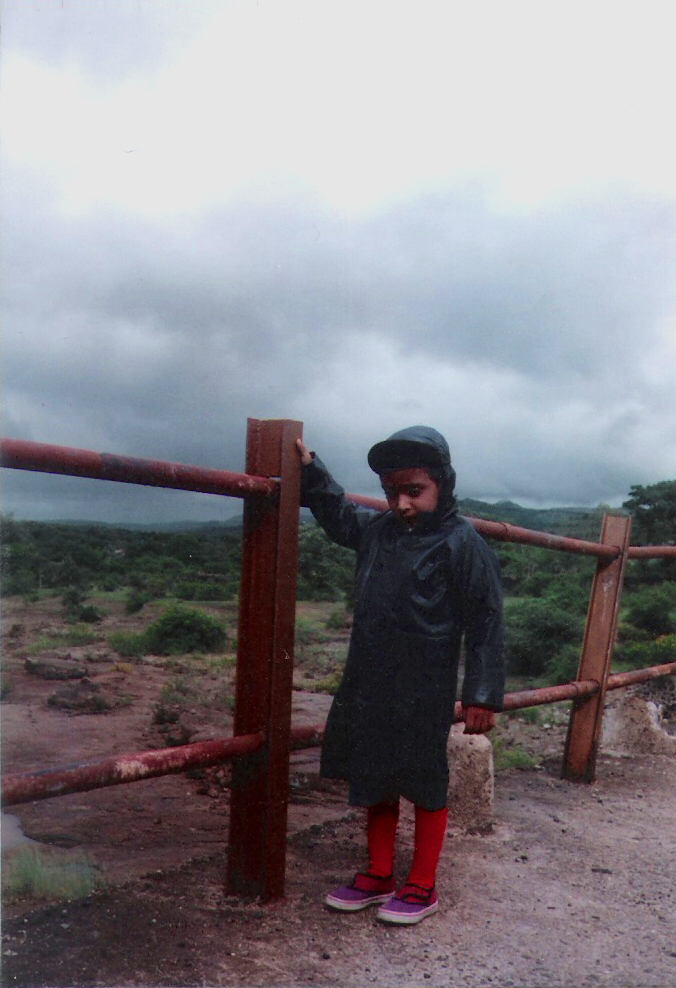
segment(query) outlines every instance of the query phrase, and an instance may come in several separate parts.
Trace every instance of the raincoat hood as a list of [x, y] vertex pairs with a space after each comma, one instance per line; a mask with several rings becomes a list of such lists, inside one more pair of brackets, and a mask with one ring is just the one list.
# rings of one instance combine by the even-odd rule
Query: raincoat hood
[[457, 513], [457, 501], [454, 494], [456, 474], [452, 466], [449, 448], [445, 438], [433, 428], [422, 425], [417, 425], [394, 432], [389, 438], [374, 445], [368, 453], [368, 464], [377, 474], [383, 474], [393, 470], [418, 467], [428, 469], [433, 477], [439, 481], [439, 496], [437, 508], [428, 520], [433, 524], [442, 519]]

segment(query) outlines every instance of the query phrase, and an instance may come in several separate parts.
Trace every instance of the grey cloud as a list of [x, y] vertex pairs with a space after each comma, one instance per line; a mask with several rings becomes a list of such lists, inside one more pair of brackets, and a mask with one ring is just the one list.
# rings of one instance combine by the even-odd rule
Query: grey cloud
[[[656, 481], [676, 473], [673, 380], [660, 364], [659, 332], [674, 324], [674, 203], [619, 185], [582, 189], [530, 211], [505, 208], [488, 175], [426, 195], [409, 190], [399, 203], [358, 217], [332, 211], [291, 177], [282, 177], [271, 146], [270, 172], [233, 203], [182, 215], [149, 220], [109, 205], [103, 178], [91, 174], [89, 193], [100, 202], [78, 216], [63, 203], [72, 174], [65, 159], [49, 171], [50, 150], [15, 171], [10, 153], [3, 168], [3, 434], [16, 437], [241, 470], [246, 416], [305, 418], [308, 436], [350, 489], [377, 494], [377, 480], [364, 464], [369, 443], [422, 417], [448, 433], [463, 494], [528, 501], [621, 501], [631, 483]], [[28, 56], [36, 65], [74, 74], [93, 107], [126, 85], [152, 87], [168, 81], [198, 35], [227, 7], [219, 0], [3, 0], [3, 52]], [[213, 511], [237, 510], [219, 499], [6, 471], [3, 477], [3, 506], [60, 517], [213, 517]], [[385, 367], [404, 367], [415, 358], [467, 382], [463, 397], [408, 388], [405, 372], [383, 381]], [[505, 164], [496, 148], [495, 174]], [[350, 401], [341, 404], [334, 396], [346, 390]], [[104, 165], [113, 175], [116, 157]]]
[[151, 74], [161, 65], [178, 57], [192, 35], [202, 29], [220, 8], [220, 0], [192, 0], [188, 3], [177, 3], [173, 0], [153, 0], [149, 3], [132, 0], [88, 0], [84, 3], [79, 0], [2, 0], [3, 34], [8, 46], [45, 64], [66, 69], [75, 67], [86, 75], [90, 84], [109, 87], [111, 77], [118, 83], [129, 77], [138, 79]]
[[384, 261], [381, 279], [374, 279], [373, 297], [377, 299], [382, 329], [438, 356], [456, 355], [461, 359], [478, 359], [564, 383], [571, 379], [604, 377], [604, 356], [615, 372], [618, 365], [633, 365], [637, 327], [643, 326], [648, 342], [656, 320], [673, 306], [675, 211], [672, 205], [643, 199], [623, 188], [597, 198], [591, 196], [537, 214], [499, 215], [487, 210], [480, 201], [453, 195], [418, 201], [400, 213], [382, 217], [373, 239], [381, 247], [394, 246], [392, 265]]
[[[499, 215], [467, 187], [416, 200], [362, 220], [339, 218], [302, 201], [242, 202], [192, 218], [189, 229], [172, 219], [150, 223], [108, 212], [84, 219], [42, 214], [20, 177], [10, 176], [13, 194], [5, 211], [4, 400], [20, 437], [240, 470], [246, 417], [278, 417], [303, 406], [303, 396], [316, 374], [330, 378], [333, 361], [349, 347], [354, 349], [354, 372], [368, 389], [380, 369], [361, 365], [359, 341], [376, 335], [387, 345], [480, 374], [482, 367], [512, 371], [528, 390], [534, 421], [548, 414], [552, 396], [572, 391], [602, 404], [646, 391], [636, 357], [649, 348], [660, 317], [670, 305], [673, 219], [665, 206], [625, 193], [586, 199], [535, 215]], [[602, 489], [617, 473], [598, 435], [598, 448], [579, 453], [562, 435], [551, 435], [552, 455], [523, 435], [512, 435], [506, 451], [478, 473], [467, 454], [466, 493], [543, 500], [552, 489], [567, 499], [605, 500], [638, 479], [629, 464], [609, 493]], [[329, 458], [351, 488], [375, 492], [374, 479], [361, 464], [373, 423], [364, 422], [364, 451], [342, 448], [340, 423], [331, 425], [318, 407], [312, 413], [326, 428]], [[393, 417], [414, 411], [409, 395], [391, 394]], [[20, 503], [27, 503], [23, 482], [9, 481]], [[495, 422], [510, 418], [510, 408], [494, 408]], [[485, 442], [468, 423], [468, 442]], [[189, 510], [208, 511], [207, 505], [193, 503]]]
[[[239, 205], [193, 222], [189, 236], [171, 223], [150, 224], [107, 215], [82, 223], [65, 223], [45, 232], [50, 241], [46, 255], [30, 240], [19, 263], [36, 267], [53, 309], [95, 309], [109, 319], [147, 319], [163, 333], [225, 336], [236, 351], [256, 356], [318, 338], [330, 347], [337, 333], [346, 328], [375, 331], [439, 356], [490, 362], [553, 377], [594, 373], [599, 349], [613, 341], [615, 358], [633, 360], [635, 327], [642, 323], [649, 336], [657, 318], [673, 303], [675, 213], [671, 208], [629, 195], [577, 203], [570, 208], [536, 216], [497, 216], [461, 189], [441, 197], [422, 199], [375, 218], [350, 223], [310, 213], [304, 203]], [[316, 241], [314, 229], [322, 229], [322, 240]]]

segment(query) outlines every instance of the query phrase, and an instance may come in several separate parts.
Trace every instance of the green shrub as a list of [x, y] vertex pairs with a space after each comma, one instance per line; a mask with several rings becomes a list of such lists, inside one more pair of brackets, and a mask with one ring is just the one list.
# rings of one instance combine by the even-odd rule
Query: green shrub
[[62, 609], [64, 617], [67, 623], [75, 623], [82, 622], [91, 624], [101, 622], [103, 615], [95, 606], [86, 604], [86, 594], [82, 588], [77, 586], [71, 586], [64, 593], [62, 597]]
[[624, 663], [629, 663], [634, 668], [642, 668], [654, 665], [659, 665], [676, 661], [676, 634], [670, 634], [649, 642], [635, 642], [626, 644], [618, 652], [618, 660]]
[[139, 588], [132, 587], [127, 594], [125, 601], [125, 613], [130, 615], [139, 612], [143, 608], [150, 598], [148, 594]]
[[518, 605], [507, 608], [507, 627], [506, 641], [510, 673], [531, 676], [541, 676], [558, 661], [559, 655], [565, 645], [580, 644], [584, 623], [583, 618], [557, 606], [547, 599], [527, 599], [511, 602]]
[[222, 624], [201, 611], [181, 607], [177, 605], [168, 609], [142, 633], [146, 652], [162, 655], [175, 655], [189, 653], [215, 652], [223, 648], [227, 639], [226, 631]]
[[326, 693], [330, 695], [335, 695], [342, 680], [342, 670], [338, 670], [323, 680], [319, 680], [313, 683], [311, 687], [313, 692], [322, 693]]
[[624, 645], [633, 642], [644, 642], [654, 640], [650, 633], [623, 620], [618, 627], [618, 643]]
[[676, 585], [667, 582], [649, 587], [645, 587], [631, 594], [628, 599], [626, 610], [626, 618], [629, 623], [655, 636], [669, 634], [676, 631], [676, 624], [671, 613], [676, 603]]
[[632, 654], [631, 648], [627, 653], [629, 646], [640, 644], [652, 646], [655, 639], [646, 631], [626, 622], [622, 621], [619, 626], [612, 658], [612, 667], [614, 671], [627, 671], [636, 667], [637, 659]]
[[78, 620], [85, 623], [100, 623], [103, 616], [99, 609], [92, 605], [85, 605], [79, 610]]
[[195, 683], [189, 675], [178, 675], [162, 687], [156, 707], [153, 714], [152, 723], [157, 725], [174, 724], [179, 723], [181, 710], [196, 701], [196, 688]]
[[135, 633], [131, 632], [115, 631], [108, 636], [108, 642], [113, 649], [120, 655], [124, 657], [139, 657], [145, 654], [145, 643], [143, 633]]
[[152, 654], [170, 656], [192, 653], [216, 652], [223, 648], [227, 640], [226, 631], [222, 624], [203, 612], [176, 605], [169, 608], [141, 633], [115, 632], [108, 636], [108, 641], [112, 648], [121, 655], [127, 657], [136, 657], [146, 654]]
[[321, 528], [315, 524], [301, 524], [299, 532], [299, 543], [297, 596], [299, 600], [340, 600], [343, 595], [351, 593], [354, 580], [354, 555], [351, 550], [341, 547], [330, 541]]
[[74, 586], [70, 586], [64, 593], [61, 600], [63, 613], [67, 621], [77, 621], [82, 608], [86, 599], [86, 595], [81, 588]]
[[121, 577], [107, 576], [101, 579], [99, 584], [100, 588], [103, 592], [110, 593], [114, 592], [120, 588], [121, 584]]
[[195, 684], [192, 678], [186, 675], [177, 675], [169, 682], [162, 687], [159, 698], [160, 703], [166, 706], [180, 706], [190, 702], [195, 695]]
[[557, 607], [581, 617], [585, 616], [588, 608], [590, 590], [589, 583], [584, 573], [580, 574], [571, 573], [559, 576], [550, 583], [543, 597]]
[[3, 574], [0, 583], [0, 595], [3, 597], [22, 596], [26, 599], [32, 596], [35, 592], [35, 581], [33, 576], [30, 572], [20, 571], [16, 573], [7, 572], [7, 568], [3, 565]]
[[156, 725], [175, 724], [179, 722], [180, 716], [180, 711], [174, 707], [169, 706], [161, 701], [156, 706], [153, 713], [152, 724]]
[[303, 616], [296, 616], [295, 623], [295, 632], [294, 637], [296, 645], [306, 645], [310, 644], [316, 639], [317, 629], [315, 625], [310, 619]]
[[326, 641], [326, 636], [323, 630], [318, 627], [317, 624], [310, 619], [301, 615], [297, 615], [295, 622], [295, 631], [294, 635], [295, 655], [297, 660], [302, 663], [307, 662], [310, 658], [314, 646]]
[[230, 594], [229, 590], [222, 584], [202, 582], [198, 581], [188, 581], [180, 583], [176, 591], [176, 596], [183, 600], [219, 601], [224, 600], [229, 598]]
[[546, 663], [543, 679], [546, 685], [559, 685], [571, 682], [576, 679], [579, 664], [581, 645], [568, 644], [562, 646]]
[[326, 629], [344, 631], [346, 627], [347, 610], [339, 608], [331, 611], [326, 619], [325, 624]]

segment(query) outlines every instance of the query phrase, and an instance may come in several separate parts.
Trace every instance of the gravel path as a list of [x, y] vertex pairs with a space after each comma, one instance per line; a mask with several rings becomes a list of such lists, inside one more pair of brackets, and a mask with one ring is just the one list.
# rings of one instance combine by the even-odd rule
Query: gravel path
[[[674, 876], [676, 758], [643, 755], [632, 758], [600, 758], [597, 783], [591, 786], [566, 784], [541, 769], [501, 773], [496, 782], [495, 827], [486, 835], [449, 834], [439, 872], [440, 911], [410, 930], [384, 927], [370, 914], [334, 915], [320, 905], [324, 892], [362, 864], [362, 820], [356, 813], [300, 831], [290, 838], [287, 899], [273, 906], [242, 905], [222, 897], [222, 855], [191, 863], [176, 871], [164, 871], [65, 906], [55, 906], [6, 921], [3, 948], [3, 985], [31, 986], [214, 985], [227, 986], [440, 986], [547, 988], [674, 988], [676, 984], [676, 880]], [[410, 853], [411, 818], [404, 813], [398, 860], [403, 871]]]

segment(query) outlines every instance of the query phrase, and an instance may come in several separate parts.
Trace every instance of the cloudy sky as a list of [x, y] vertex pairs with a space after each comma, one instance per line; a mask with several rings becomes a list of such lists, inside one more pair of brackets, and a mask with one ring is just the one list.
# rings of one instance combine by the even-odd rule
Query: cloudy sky
[[[302, 419], [306, 438], [351, 491], [378, 493], [364, 456], [371, 444], [406, 424], [432, 424], [449, 438], [461, 496], [535, 505], [621, 503], [631, 486], [676, 477], [676, 148], [673, 135], [674, 58], [671, 8], [667, 3], [374, 0], [2, 0], [2, 434], [9, 437], [234, 470], [243, 469], [246, 417]], [[233, 500], [4, 470], [3, 509], [20, 517], [122, 520], [227, 518], [239, 509]]]

